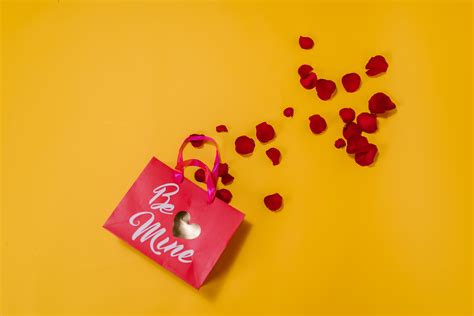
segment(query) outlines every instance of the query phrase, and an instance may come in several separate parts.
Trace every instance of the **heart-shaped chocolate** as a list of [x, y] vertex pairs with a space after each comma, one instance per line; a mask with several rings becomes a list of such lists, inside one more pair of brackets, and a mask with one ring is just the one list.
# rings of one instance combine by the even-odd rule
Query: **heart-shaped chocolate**
[[173, 232], [173, 236], [185, 239], [194, 239], [199, 236], [201, 232], [201, 228], [199, 224], [194, 223], [190, 224], [190, 214], [185, 211], [181, 211], [176, 214], [174, 219]]

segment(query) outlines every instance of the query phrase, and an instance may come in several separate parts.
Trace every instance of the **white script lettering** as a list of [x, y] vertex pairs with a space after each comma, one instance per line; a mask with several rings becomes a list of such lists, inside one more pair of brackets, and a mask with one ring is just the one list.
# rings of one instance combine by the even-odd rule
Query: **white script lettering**
[[[135, 227], [139, 226], [132, 236], [132, 240], [136, 240], [140, 236], [140, 242], [143, 243], [151, 238], [150, 243], [150, 250], [157, 255], [169, 252], [171, 257], [177, 257], [180, 262], [187, 263], [192, 262], [192, 259], [188, 260], [186, 258], [192, 257], [194, 253], [194, 250], [190, 249], [183, 251], [184, 247], [183, 245], [179, 244], [175, 241], [167, 245], [166, 245], [170, 240], [168, 236], [159, 241], [158, 240], [162, 235], [166, 233], [166, 228], [162, 227], [160, 222], [156, 221], [154, 224], [155, 218], [154, 212], [139, 212], [130, 217], [129, 224]], [[142, 224], [141, 223], [139, 217], [148, 216], [148, 220]]]
[[[163, 214], [171, 215], [174, 209], [174, 205], [170, 203], [169, 204], [171, 197], [179, 192], [179, 186], [174, 183], [168, 183], [161, 185], [154, 189], [153, 192], [155, 195], [151, 198], [149, 202], [150, 206], [152, 210], [159, 209]], [[154, 202], [160, 197], [165, 197], [167, 201], [163, 202]], [[175, 188], [171, 192], [166, 192], [169, 187]]]

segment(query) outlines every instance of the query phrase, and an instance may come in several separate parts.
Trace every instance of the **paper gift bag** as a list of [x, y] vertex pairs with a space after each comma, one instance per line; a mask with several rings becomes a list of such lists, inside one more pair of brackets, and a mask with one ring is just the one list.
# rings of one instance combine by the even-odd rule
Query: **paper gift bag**
[[[215, 198], [220, 158], [216, 142], [212, 138], [205, 136], [191, 136], [186, 138], [179, 150], [176, 168], [172, 168], [153, 157], [103, 226], [105, 228], [196, 288], [200, 288], [226, 247], [230, 239], [244, 218], [244, 214], [221, 200]], [[216, 145], [216, 152], [214, 165], [211, 171], [203, 162], [196, 159], [183, 160], [183, 148], [191, 141], [207, 141]], [[207, 192], [184, 177], [184, 169], [188, 166], [197, 166], [204, 169], [207, 188]]]

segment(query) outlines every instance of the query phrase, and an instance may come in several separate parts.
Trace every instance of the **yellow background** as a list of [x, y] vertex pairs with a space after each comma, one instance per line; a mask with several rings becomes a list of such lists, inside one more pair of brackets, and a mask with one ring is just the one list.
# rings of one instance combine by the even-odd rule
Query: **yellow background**
[[[471, 311], [472, 107], [472, 8], [470, 2], [359, 2], [277, 2], [169, 2], [104, 3], [54, 1], [47, 3], [2, 2], [2, 272], [1, 315], [203, 315], [207, 314], [424, 315], [469, 315]], [[171, 165], [184, 136], [195, 131], [215, 136], [236, 180], [230, 187], [234, 195], [232, 205], [246, 213], [246, 224], [241, 228], [204, 286], [199, 292], [100, 228], [152, 155]], [[379, 131], [368, 138], [379, 146], [380, 154], [374, 167], [362, 168], [332, 143], [341, 135], [342, 124], [337, 113], [343, 105], [366, 111], [368, 97], [379, 90], [390, 94], [399, 108], [391, 117], [379, 119]], [[233, 140], [240, 134], [254, 135], [254, 125], [268, 120], [277, 129], [277, 139], [271, 144], [282, 150], [282, 164], [273, 168], [263, 152], [271, 145], [258, 145], [252, 157], [242, 158], [233, 151]], [[321, 77], [336, 80], [340, 92], [328, 103], [300, 87], [296, 70], [301, 63], [312, 63]], [[362, 72], [368, 58], [383, 53], [390, 65], [387, 74], [370, 79]], [[345, 94], [339, 82], [342, 75], [353, 70], [362, 74], [363, 84], [356, 94]], [[285, 207], [280, 213], [271, 213], [263, 206], [263, 196], [279, 191], [285, 198]], [[327, 118], [328, 130], [319, 136], [310, 134], [307, 117], [317, 112]], [[297, 42], [299, 34], [311, 35], [317, 43], [312, 51], [299, 50]], [[187, 150], [187, 154], [211, 160], [212, 146], [199, 151]], [[295, 118], [286, 120], [280, 112], [287, 106], [295, 106]], [[227, 123], [229, 134], [215, 134], [214, 126]]]

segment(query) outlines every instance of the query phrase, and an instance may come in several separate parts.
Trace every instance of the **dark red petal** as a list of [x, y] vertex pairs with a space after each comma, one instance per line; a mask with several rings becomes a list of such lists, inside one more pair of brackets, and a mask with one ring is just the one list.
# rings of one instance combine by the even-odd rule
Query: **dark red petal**
[[194, 177], [197, 182], [205, 182], [205, 173], [204, 169], [199, 168], [199, 169], [196, 170], [194, 174]]
[[335, 147], [337, 148], [341, 148], [347, 145], [346, 144], [346, 143], [344, 139], [340, 138], [336, 140], [335, 143]]
[[292, 107], [288, 107], [284, 109], [283, 113], [285, 117], [293, 117], [294, 113], [294, 109]]
[[376, 56], [372, 57], [366, 65], [366, 70], [367, 68], [366, 74], [369, 76], [375, 76], [381, 73], [387, 72], [388, 64], [383, 56], [379, 55]]
[[265, 143], [271, 140], [275, 137], [275, 132], [272, 126], [266, 122], [262, 122], [256, 126], [256, 136], [259, 141], [263, 143]]
[[218, 176], [221, 177], [228, 173], [228, 164], [226, 163], [220, 163], [218, 167]]
[[216, 191], [216, 197], [227, 203], [229, 203], [230, 202], [232, 198], [232, 194], [229, 190], [225, 189], [220, 189]]
[[367, 166], [371, 165], [374, 161], [378, 150], [377, 146], [373, 144], [369, 144], [367, 150], [362, 152], [356, 153], [355, 155], [355, 159], [356, 163], [362, 166]]
[[368, 149], [369, 143], [366, 137], [360, 135], [356, 135], [356, 136], [350, 138], [347, 143], [346, 152], [350, 154], [367, 151]]
[[[196, 148], [202, 147], [203, 143], [204, 145], [204, 140], [194, 140], [190, 141], [192, 146]], [[192, 134], [189, 136], [205, 136], [202, 134]]]
[[234, 178], [231, 174], [228, 173], [224, 175], [221, 178], [221, 182], [225, 185], [227, 185], [233, 182]]
[[280, 162], [281, 155], [280, 151], [276, 148], [271, 148], [266, 151], [267, 158], [268, 157], [272, 162], [272, 163], [274, 166], [279, 164]]
[[317, 114], [310, 117], [309, 116], [310, 123], [310, 127], [311, 131], [315, 134], [319, 134], [326, 130], [327, 126], [327, 124], [324, 118]]
[[269, 195], [264, 198], [264, 202], [267, 208], [272, 211], [276, 211], [280, 209], [281, 208], [283, 203], [283, 199], [282, 196], [277, 193], [274, 194], [270, 195]]
[[253, 152], [255, 147], [255, 143], [253, 139], [246, 136], [239, 136], [235, 141], [235, 148], [236, 152], [242, 155], [244, 155], [249, 154]]
[[343, 130], [343, 135], [346, 140], [348, 140], [353, 137], [357, 135], [361, 135], [361, 131], [362, 132], [360, 128], [356, 123], [352, 122], [346, 124]]
[[381, 92], [374, 94], [369, 100], [369, 109], [372, 114], [380, 114], [385, 112], [386, 111], [395, 109], [396, 106], [392, 101], [389, 96]]
[[339, 114], [342, 120], [346, 123], [352, 122], [355, 118], [355, 111], [351, 108], [342, 108], [339, 112]]
[[310, 49], [314, 46], [314, 42], [310, 37], [306, 37], [300, 36], [299, 40], [299, 44], [301, 48], [306, 49]]
[[315, 86], [317, 81], [317, 77], [315, 73], [312, 72], [310, 73], [304, 77], [301, 77], [300, 82], [302, 86], [306, 89], [313, 89]]
[[342, 78], [342, 83], [346, 91], [351, 93], [354, 92], [359, 89], [361, 81], [361, 77], [356, 73], [351, 73], [344, 75]]
[[216, 132], [228, 132], [228, 130], [226, 126], [224, 125], [218, 125], [216, 128]]
[[298, 69], [298, 73], [300, 77], [305, 77], [310, 73], [313, 71], [313, 67], [309, 65], [305, 64], [302, 64]]
[[360, 113], [357, 117], [357, 123], [364, 132], [371, 133], [375, 132], [377, 129], [377, 119], [375, 115], [369, 113], [363, 112], [364, 113]]
[[336, 90], [336, 85], [333, 81], [324, 79], [318, 79], [315, 86], [316, 88], [317, 94], [320, 99], [325, 101], [331, 99]]

